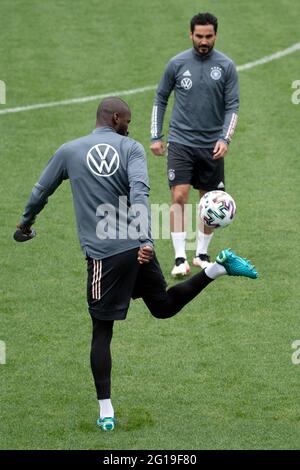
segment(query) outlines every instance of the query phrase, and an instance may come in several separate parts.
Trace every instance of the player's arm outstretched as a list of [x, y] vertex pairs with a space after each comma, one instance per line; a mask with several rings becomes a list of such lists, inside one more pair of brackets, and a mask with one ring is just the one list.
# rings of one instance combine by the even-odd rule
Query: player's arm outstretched
[[48, 197], [53, 194], [62, 181], [68, 178], [65, 162], [64, 146], [61, 146], [50, 160], [43, 172], [38, 182], [34, 186], [26, 206], [22, 217], [13, 236], [16, 241], [21, 242], [30, 240], [36, 236], [36, 232], [31, 228], [34, 223], [37, 216], [48, 202]]

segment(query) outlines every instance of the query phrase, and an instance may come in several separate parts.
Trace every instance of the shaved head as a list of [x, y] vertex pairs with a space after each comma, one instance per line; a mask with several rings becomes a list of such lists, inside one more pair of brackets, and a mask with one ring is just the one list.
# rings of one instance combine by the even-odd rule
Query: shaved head
[[131, 112], [129, 107], [127, 103], [118, 97], [107, 97], [99, 104], [96, 117], [97, 117], [96, 126], [99, 127], [109, 126], [116, 130], [116, 132], [122, 135], [128, 135], [128, 126], [130, 122], [131, 118]]
[[103, 100], [99, 105], [97, 111], [97, 121], [105, 120], [106, 121], [108, 119], [115, 113], [121, 114], [125, 112], [129, 112], [130, 114], [130, 110], [129, 107], [126, 102], [121, 99], [117, 97], [108, 97]]

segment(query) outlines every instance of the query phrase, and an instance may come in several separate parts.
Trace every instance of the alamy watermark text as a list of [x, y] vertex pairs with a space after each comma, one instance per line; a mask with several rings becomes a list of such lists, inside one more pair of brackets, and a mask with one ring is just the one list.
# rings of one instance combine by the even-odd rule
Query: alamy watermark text
[[292, 95], [291, 100], [293, 104], [300, 104], [300, 80], [294, 80], [292, 84], [292, 88], [296, 90], [292, 93]]
[[6, 104], [6, 85], [4, 81], [0, 80], [0, 104]]

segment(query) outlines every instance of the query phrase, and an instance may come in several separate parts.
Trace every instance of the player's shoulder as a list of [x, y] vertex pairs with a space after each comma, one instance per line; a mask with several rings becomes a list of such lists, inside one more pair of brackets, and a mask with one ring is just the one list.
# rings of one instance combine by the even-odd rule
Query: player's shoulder
[[193, 59], [193, 53], [191, 48], [188, 49], [179, 53], [171, 58], [169, 62], [175, 65], [179, 65], [187, 61], [188, 60]]
[[72, 140], [68, 141], [61, 145], [61, 146], [58, 150], [65, 152], [74, 151], [74, 149], [78, 148], [87, 141], [91, 134], [88, 134]]
[[141, 143], [134, 139], [128, 136], [124, 136], [115, 132], [111, 132], [108, 134], [102, 134], [99, 141], [99, 134], [92, 132], [92, 133], [85, 135], [65, 143], [56, 151], [65, 156], [72, 155], [72, 156], [78, 152], [79, 154], [91, 147], [99, 143], [106, 144], [110, 145], [119, 151], [126, 153], [130, 152], [141, 153], [145, 153], [144, 147]]
[[121, 136], [120, 134], [120, 138], [123, 144], [124, 145], [129, 149], [136, 152], [145, 153], [145, 151], [144, 147], [141, 143], [134, 139], [128, 136]]
[[228, 66], [231, 65], [235, 66], [235, 64], [233, 60], [230, 57], [223, 53], [218, 50], [214, 49], [213, 52], [212, 59], [214, 60], [218, 60], [218, 61], [223, 63], [223, 64]]

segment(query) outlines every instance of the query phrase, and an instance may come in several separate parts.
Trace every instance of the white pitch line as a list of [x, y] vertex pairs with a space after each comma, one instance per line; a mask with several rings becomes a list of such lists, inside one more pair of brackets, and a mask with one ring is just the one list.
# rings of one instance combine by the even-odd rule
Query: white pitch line
[[[20, 112], [53, 107], [62, 106], [99, 100], [103, 99], [110, 96], [125, 96], [151, 91], [156, 89], [157, 85], [149, 85], [149, 86], [116, 92], [112, 92], [98, 95], [84, 97], [52, 102], [35, 104], [25, 106], [10, 108], [0, 109], [0, 115]], [[288, 55], [300, 50], [300, 41], [287, 48], [252, 62], [237, 66], [237, 71], [243, 71], [268, 63]]]
[[243, 71], [258, 66], [256, 65], [261, 65], [275, 60], [285, 56], [293, 53], [300, 49], [300, 42], [298, 42], [288, 48], [285, 49], [272, 54], [261, 58], [255, 61], [238, 66], [237, 65], [237, 70], [239, 71]]
[[112, 96], [122, 96], [140, 93], [156, 89], [157, 84], [144, 87], [116, 92], [112, 92], [98, 95], [84, 97], [52, 102], [36, 104], [19, 107], [12, 108], [8, 108], [0, 110], [0, 114], [16, 113], [24, 111], [61, 106], [99, 100]]

